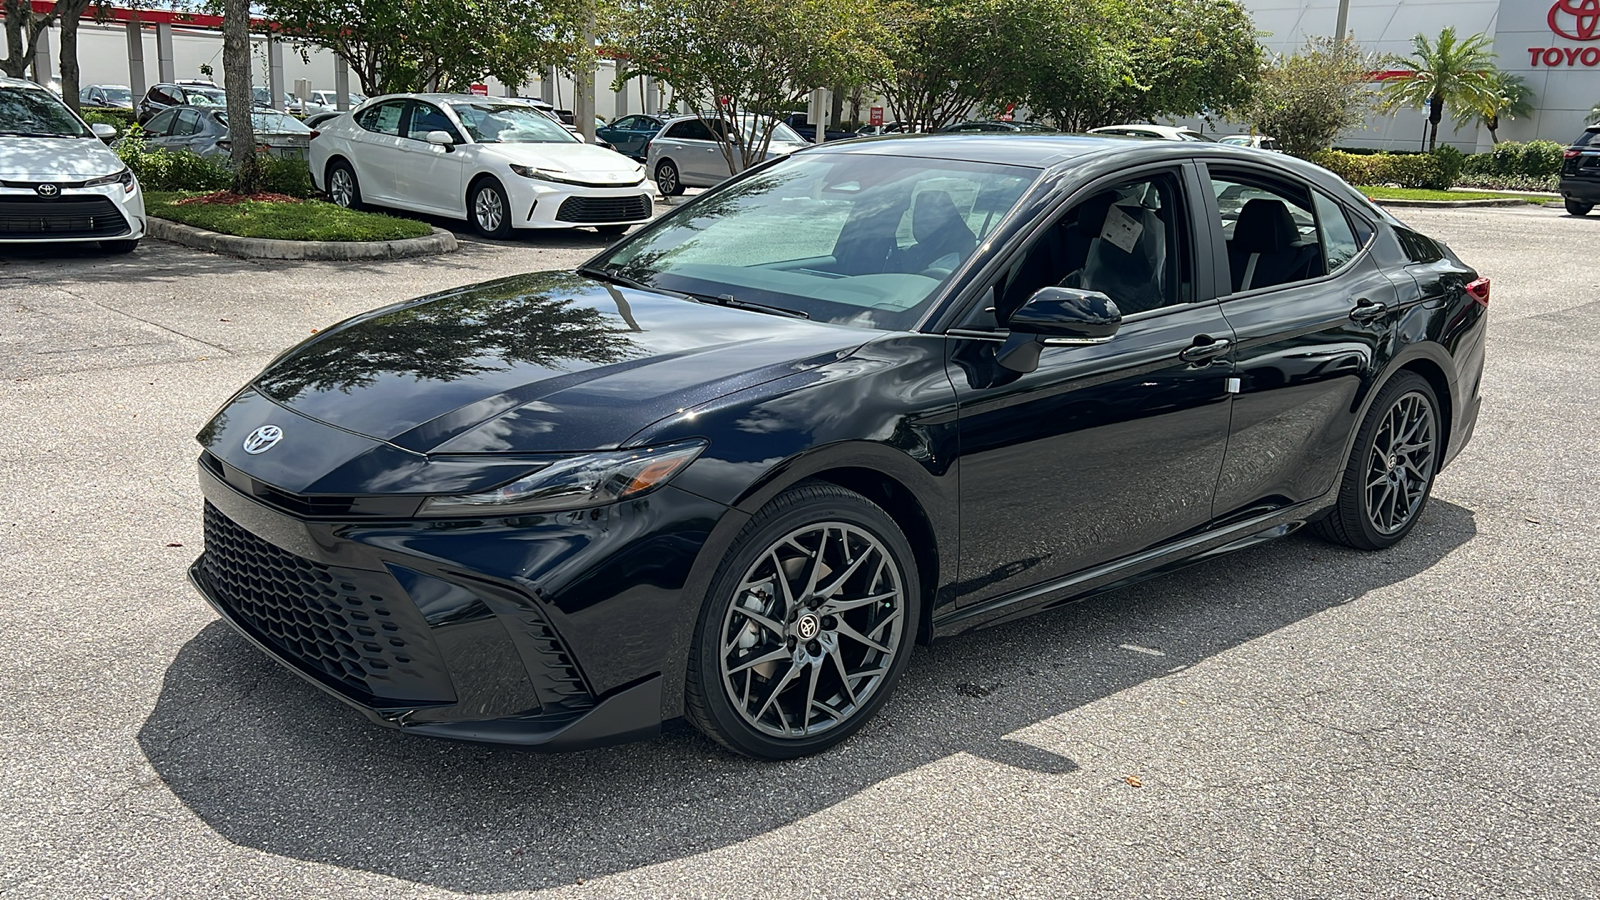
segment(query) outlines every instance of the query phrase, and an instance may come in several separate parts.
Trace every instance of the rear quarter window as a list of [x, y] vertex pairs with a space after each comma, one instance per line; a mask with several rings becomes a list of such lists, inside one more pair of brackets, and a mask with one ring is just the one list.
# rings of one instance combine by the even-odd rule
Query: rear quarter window
[[1589, 129], [1579, 135], [1572, 146], [1579, 147], [1584, 147], [1592, 145], [1600, 145], [1600, 129]]

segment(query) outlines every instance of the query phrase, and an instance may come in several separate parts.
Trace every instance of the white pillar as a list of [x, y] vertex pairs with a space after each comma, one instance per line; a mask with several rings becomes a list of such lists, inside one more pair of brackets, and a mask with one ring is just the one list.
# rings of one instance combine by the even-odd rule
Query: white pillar
[[176, 80], [174, 57], [172, 27], [170, 23], [161, 23], [156, 26], [158, 57], [158, 78], [160, 82], [170, 83]]
[[521, 85], [506, 83], [503, 86], [503, 96], [509, 98], [518, 96]]
[[39, 32], [35, 44], [32, 65], [32, 76], [35, 83], [46, 84], [56, 73], [51, 63], [50, 44], [50, 27]]
[[544, 102], [555, 105], [555, 92], [557, 72], [553, 67], [544, 71], [540, 85], [540, 97]]
[[336, 100], [336, 110], [343, 112], [349, 110], [349, 71], [348, 64], [344, 58], [336, 55], [334, 61], [334, 68]]
[[624, 82], [615, 92], [613, 121], [629, 114], [628, 91], [630, 82]]
[[280, 41], [269, 35], [267, 39], [268, 81], [270, 104], [273, 109], [281, 109], [279, 104], [283, 103], [285, 92], [283, 49]]
[[812, 92], [808, 112], [809, 123], [815, 127], [814, 143], [819, 144], [826, 142], [826, 119], [829, 112], [828, 91], [824, 89], [817, 89]]
[[659, 113], [660, 93], [653, 77], [645, 76], [641, 79], [643, 86], [644, 110], [645, 114], [655, 114]]
[[125, 24], [129, 65], [129, 86], [135, 103], [142, 99], [147, 88], [142, 36], [143, 30], [135, 15]]

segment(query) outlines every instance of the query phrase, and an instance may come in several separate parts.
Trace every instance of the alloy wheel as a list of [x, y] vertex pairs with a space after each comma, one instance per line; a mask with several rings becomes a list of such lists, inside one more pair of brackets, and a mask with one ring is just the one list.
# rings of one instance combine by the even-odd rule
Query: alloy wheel
[[1390, 408], [1379, 425], [1374, 438], [1365, 481], [1366, 511], [1370, 525], [1380, 534], [1389, 536], [1405, 528], [1420, 509], [1426, 498], [1436, 464], [1436, 416], [1431, 400], [1419, 392], [1413, 391], [1402, 395]]
[[656, 178], [657, 186], [663, 196], [671, 196], [678, 192], [678, 176], [674, 166], [668, 163], [662, 163], [657, 167]]
[[719, 640], [721, 681], [732, 706], [748, 725], [768, 736], [784, 739], [810, 738], [849, 721], [882, 688], [903, 646], [902, 632], [906, 627], [906, 594], [897, 565], [882, 541], [862, 528], [843, 522], [832, 521], [805, 525], [775, 542], [747, 569], [723, 617]]
[[474, 209], [477, 223], [484, 232], [493, 232], [498, 231], [506, 215], [500, 193], [492, 187], [484, 186], [475, 194]]
[[352, 178], [348, 170], [341, 167], [333, 170], [330, 176], [329, 193], [334, 203], [340, 207], [349, 208], [353, 206], [355, 192]]

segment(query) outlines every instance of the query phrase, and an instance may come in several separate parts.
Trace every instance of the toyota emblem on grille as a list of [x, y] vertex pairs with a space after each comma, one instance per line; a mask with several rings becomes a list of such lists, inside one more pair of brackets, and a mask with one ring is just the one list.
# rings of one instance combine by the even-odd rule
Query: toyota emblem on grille
[[47, 198], [53, 198], [59, 195], [60, 189], [57, 185], [49, 183], [43, 183], [35, 187], [36, 192], [39, 196]]
[[273, 425], [263, 425], [252, 432], [247, 436], [242, 445], [245, 452], [252, 455], [260, 454], [272, 448], [283, 436], [283, 432], [280, 427]]

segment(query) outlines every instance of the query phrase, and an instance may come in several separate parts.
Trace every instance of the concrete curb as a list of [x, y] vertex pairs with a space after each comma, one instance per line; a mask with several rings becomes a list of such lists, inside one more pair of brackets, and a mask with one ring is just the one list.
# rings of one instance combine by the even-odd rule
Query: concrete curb
[[1517, 198], [1496, 198], [1488, 199], [1440, 201], [1430, 200], [1380, 199], [1372, 200], [1376, 205], [1384, 207], [1407, 208], [1455, 208], [1478, 207], [1511, 207], [1532, 205], [1528, 201]]
[[294, 241], [231, 236], [151, 216], [146, 217], [146, 236], [205, 250], [246, 258], [260, 259], [349, 261], [397, 259], [453, 252], [458, 249], [457, 240], [451, 232], [434, 227], [432, 234], [424, 237], [389, 241], [348, 242]]

